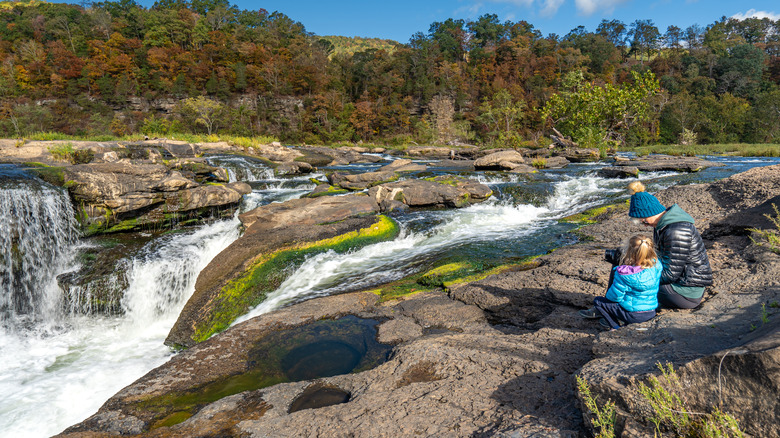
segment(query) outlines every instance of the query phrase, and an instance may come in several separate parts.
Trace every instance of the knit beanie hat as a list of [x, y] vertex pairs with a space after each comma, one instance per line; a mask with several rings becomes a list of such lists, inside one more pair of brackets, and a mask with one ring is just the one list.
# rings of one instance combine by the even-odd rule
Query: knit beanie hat
[[645, 187], [641, 182], [637, 181], [629, 184], [629, 190], [633, 192], [633, 193], [630, 199], [629, 216], [635, 218], [645, 218], [654, 216], [665, 211], [666, 209], [658, 200], [656, 197], [646, 192]]

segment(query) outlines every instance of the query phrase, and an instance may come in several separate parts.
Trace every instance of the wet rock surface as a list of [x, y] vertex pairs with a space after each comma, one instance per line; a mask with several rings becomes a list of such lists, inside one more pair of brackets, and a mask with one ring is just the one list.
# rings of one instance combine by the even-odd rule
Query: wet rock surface
[[719, 166], [719, 164], [695, 157], [676, 157], [658, 154], [634, 159], [624, 160], [616, 160], [613, 166], [620, 167], [632, 167], [641, 172], [667, 171], [686, 172], [697, 172], [708, 167]]

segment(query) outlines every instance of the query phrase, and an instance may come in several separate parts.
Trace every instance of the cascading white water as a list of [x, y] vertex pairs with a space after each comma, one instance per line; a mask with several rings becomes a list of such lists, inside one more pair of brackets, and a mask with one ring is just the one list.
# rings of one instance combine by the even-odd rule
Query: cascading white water
[[7, 330], [17, 326], [28, 326], [39, 321], [50, 321], [57, 317], [60, 298], [54, 275], [71, 262], [71, 247], [78, 237], [74, 212], [66, 193], [43, 182], [18, 174], [11, 178], [4, 178], [0, 183], [0, 321]]
[[209, 158], [208, 162], [212, 165], [224, 168], [228, 173], [230, 182], [243, 181], [253, 181], [270, 180], [275, 178], [273, 169], [261, 163], [257, 160], [253, 160], [242, 156], [222, 155]]
[[138, 255], [130, 260], [129, 285], [123, 298], [124, 315], [119, 317], [65, 315], [58, 325], [23, 331], [0, 330], [0, 394], [0, 437], [44, 437], [57, 433], [96, 412], [106, 399], [148, 371], [168, 360], [172, 353], [163, 343], [180, 310], [193, 291], [197, 275], [213, 257], [238, 237], [238, 219], [206, 225], [194, 232], [169, 235], [152, 242]]
[[518, 239], [531, 234], [549, 225], [556, 219], [582, 210], [592, 196], [604, 193], [607, 179], [586, 176], [564, 180], [555, 184], [554, 194], [544, 207], [525, 205], [512, 206], [495, 200], [458, 210], [436, 213], [444, 221], [429, 231], [416, 233], [406, 232], [394, 241], [378, 243], [346, 254], [337, 254], [333, 252], [320, 253], [307, 259], [298, 269], [260, 304], [246, 315], [238, 319], [235, 323], [272, 311], [290, 303], [317, 296], [328, 295], [344, 288], [343, 284], [350, 284], [350, 289], [358, 289], [399, 279], [414, 272], [421, 259], [468, 242]]

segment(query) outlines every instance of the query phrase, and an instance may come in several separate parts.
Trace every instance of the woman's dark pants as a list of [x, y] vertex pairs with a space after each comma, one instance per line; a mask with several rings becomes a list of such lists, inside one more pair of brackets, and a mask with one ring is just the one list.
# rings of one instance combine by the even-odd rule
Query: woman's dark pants
[[660, 286], [658, 296], [659, 306], [662, 308], [672, 309], [676, 308], [683, 309], [692, 309], [696, 307], [701, 303], [703, 296], [697, 299], [690, 299], [676, 293], [670, 284], [665, 284]]

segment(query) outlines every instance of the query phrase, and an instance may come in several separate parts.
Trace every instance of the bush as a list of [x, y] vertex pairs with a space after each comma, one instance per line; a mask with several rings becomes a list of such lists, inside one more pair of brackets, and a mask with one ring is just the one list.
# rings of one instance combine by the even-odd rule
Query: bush
[[780, 212], [775, 204], [771, 204], [775, 214], [775, 218], [768, 214], [763, 215], [773, 223], [776, 228], [775, 230], [764, 230], [753, 228], [747, 230], [758, 234], [759, 238], [764, 240], [764, 242], [759, 242], [751, 236], [753, 243], [759, 246], [768, 245], [769, 250], [777, 254], [780, 254]]

